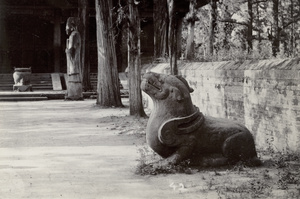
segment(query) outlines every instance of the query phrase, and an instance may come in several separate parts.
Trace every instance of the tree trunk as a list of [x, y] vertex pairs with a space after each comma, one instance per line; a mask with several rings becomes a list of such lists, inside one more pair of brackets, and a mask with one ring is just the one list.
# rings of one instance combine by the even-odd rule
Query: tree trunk
[[82, 65], [81, 73], [83, 90], [86, 91], [91, 90], [90, 78], [89, 75], [90, 71], [89, 54], [89, 7], [88, 0], [78, 0], [78, 8], [79, 6], [78, 12], [81, 23], [80, 30], [79, 29], [81, 36], [82, 41], [81, 56], [81, 63], [82, 61], [81, 67]]
[[129, 88], [130, 110], [130, 115], [138, 117], [142, 117], [146, 116], [143, 106], [142, 99], [142, 95], [140, 86], [141, 82], [141, 70], [140, 47], [140, 21], [138, 8], [136, 4], [134, 4], [134, 0], [128, 0], [128, 7], [129, 11], [128, 22], [128, 54], [129, 76]]
[[188, 32], [189, 32], [187, 41], [186, 52], [186, 59], [189, 60], [193, 60], [194, 58], [195, 51], [194, 46], [194, 33], [195, 25], [195, 21], [190, 21], [188, 25]]
[[153, 14], [154, 24], [154, 56], [155, 58], [164, 57], [169, 54], [168, 53], [168, 38], [167, 40], [168, 34], [168, 23], [167, 4], [167, 0], [154, 0], [154, 10]]
[[274, 35], [272, 43], [272, 52], [274, 57], [276, 57], [279, 51], [279, 47], [280, 43], [279, 38], [279, 0], [273, 0], [273, 27]]
[[249, 19], [248, 23], [247, 38], [248, 49], [248, 53], [252, 51], [253, 47], [253, 42], [252, 44], [253, 36], [253, 32], [252, 34], [253, 28], [253, 5], [252, 0], [248, 0], [248, 11]]
[[[114, 27], [115, 35], [115, 47], [116, 51], [117, 63], [118, 72], [123, 72], [126, 70], [127, 66], [127, 50], [124, 50], [124, 47], [127, 48], [127, 43], [126, 39], [124, 42], [124, 37], [127, 38], [127, 31], [124, 29], [127, 28], [123, 25], [126, 23], [125, 20], [120, 20], [118, 14], [114, 14], [113, 17], [114, 24], [115, 28]], [[113, 7], [114, 11], [118, 11], [116, 10], [121, 9], [126, 6], [127, 2], [119, 0], [112, 0], [113, 2]], [[126, 56], [126, 60], [125, 58]]]
[[214, 49], [215, 33], [215, 29], [217, 25], [217, 5], [216, 0], [211, 0], [211, 9], [212, 7], [211, 16], [210, 28], [209, 41], [208, 47], [209, 49], [209, 53], [211, 57], [214, 53]]
[[98, 90], [97, 99], [97, 105], [107, 107], [119, 107], [123, 106], [121, 102], [120, 90], [120, 86], [118, 76], [116, 54], [114, 42], [114, 33], [112, 30], [113, 25], [112, 20], [112, 2], [104, 0], [95, 0], [96, 16], [97, 35], [98, 67], [98, 77], [97, 92]]
[[293, 0], [290, 1], [291, 7], [291, 9], [290, 16], [293, 22], [292, 24], [290, 36], [290, 43], [289, 56], [295, 57], [294, 56], [294, 49], [295, 45], [294, 47], [295, 41], [295, 24], [294, 9], [294, 4]]
[[[115, 45], [117, 60], [118, 72], [124, 72], [126, 68], [126, 67], [125, 63], [122, 62], [127, 60], [123, 60], [123, 55], [127, 54], [125, 51], [123, 54], [123, 34], [127, 34], [126, 33], [126, 31], [123, 33], [124, 29], [121, 23], [117, 27], [118, 31], [116, 33], [116, 41]], [[124, 64], [124, 68], [123, 65], [123, 63]]]
[[177, 19], [177, 27], [176, 34], [177, 40], [176, 38], [177, 44], [177, 59], [180, 58], [181, 58], [182, 52], [182, 35], [183, 23], [184, 17], [180, 16]]
[[260, 14], [259, 7], [259, 3], [256, 3], [256, 12], [258, 27], [259, 28], [258, 35], [258, 47], [257, 45], [258, 49], [258, 53], [261, 53], [261, 42], [262, 40], [261, 33], [260, 29], [262, 28], [260, 20]]
[[191, 0], [190, 2], [189, 13], [187, 17], [188, 25], [188, 35], [186, 48], [186, 52], [185, 56], [187, 60], [192, 60], [194, 57], [194, 37], [195, 21], [197, 20], [195, 6], [196, 1], [195, 0]]
[[177, 58], [178, 57], [177, 52], [178, 54], [177, 45], [178, 45], [177, 42], [178, 34], [177, 36], [178, 26], [178, 20], [176, 16], [175, 7], [175, 0], [168, 0], [168, 5], [169, 23], [168, 37], [169, 51], [170, 64], [171, 74], [174, 75], [178, 75]]

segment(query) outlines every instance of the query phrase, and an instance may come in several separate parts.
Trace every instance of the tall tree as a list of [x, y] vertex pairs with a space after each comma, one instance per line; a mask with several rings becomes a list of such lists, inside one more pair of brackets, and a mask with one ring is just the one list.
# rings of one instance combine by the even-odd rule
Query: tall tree
[[300, 12], [299, 8], [300, 4], [300, 1], [296, 0], [291, 0], [289, 1], [281, 1], [280, 4], [281, 4], [279, 10], [281, 18], [281, 25], [279, 29], [280, 42], [282, 42], [284, 47], [284, 54], [289, 57], [294, 56], [295, 56], [297, 44], [296, 39], [300, 37], [296, 36], [299, 35], [298, 29], [299, 29]]
[[97, 98], [97, 105], [108, 107], [119, 107], [123, 106], [121, 100], [119, 79], [118, 78], [117, 63], [115, 47], [114, 40], [114, 35], [112, 17], [112, 1], [102, 0], [95, 0], [96, 16], [97, 37], [98, 65], [98, 80], [97, 89], [98, 93]]
[[176, 75], [178, 74], [177, 61], [178, 56], [177, 53], [177, 38], [178, 24], [178, 20], [177, 15], [175, 10], [176, 3], [175, 5], [175, 0], [168, 0], [168, 13], [169, 19], [168, 38], [169, 52], [170, 64], [171, 74]]
[[146, 116], [143, 106], [141, 90], [140, 86], [141, 82], [141, 61], [140, 54], [141, 56], [140, 49], [140, 18], [139, 14], [138, 7], [139, 2], [134, 0], [128, 0], [128, 12], [129, 10], [128, 17], [128, 56], [129, 78], [129, 88], [130, 110], [130, 115], [138, 117], [142, 117]]
[[279, 51], [280, 40], [279, 35], [280, 30], [279, 29], [279, 0], [273, 0], [273, 31], [274, 35], [273, 33], [272, 49], [272, 53], [274, 57], [276, 57]]
[[293, 21], [291, 29], [289, 43], [290, 43], [289, 47], [290, 45], [289, 53], [288, 51], [289, 56], [294, 56], [294, 52], [295, 36], [295, 25], [294, 21], [295, 23], [294, 10], [294, 4], [293, 0], [290, 0], [290, 16], [292, 23]]
[[253, 4], [252, 0], [248, 0], [247, 2], [248, 6], [248, 14], [249, 16], [247, 28], [247, 38], [248, 50], [248, 54], [253, 48], [253, 42], [252, 44], [253, 38], [253, 18], [254, 20], [253, 15], [254, 17], [253, 12]]
[[[225, 5], [225, 19], [221, 19], [218, 21], [225, 22], [225, 26], [227, 30], [227, 31], [231, 32], [232, 30], [232, 25], [234, 24], [239, 25], [244, 27], [242, 29], [241, 27], [240, 35], [243, 36], [242, 40], [245, 41], [243, 46], [242, 49], [246, 49], [249, 54], [252, 51], [253, 47], [253, 41], [254, 37], [253, 34], [253, 30], [262, 31], [258, 29], [260, 28], [259, 27], [255, 28], [253, 26], [255, 18], [254, 19], [253, 7], [256, 3], [257, 7], [260, 2], [264, 2], [266, 0], [253, 1], [255, 0], [247, 0], [244, 2], [241, 3], [243, 4], [237, 4], [240, 6], [235, 5], [234, 8], [230, 8], [234, 10], [239, 10], [238, 12], [229, 14], [228, 11], [228, 5], [229, 4]], [[246, 6], [246, 11], [242, 11], [242, 9], [238, 8], [239, 6], [243, 7], [244, 6]], [[239, 17], [234, 18], [233, 17], [235, 13], [239, 13]], [[259, 12], [255, 13], [259, 15]], [[257, 19], [259, 19], [259, 16], [257, 16]], [[228, 36], [228, 33], [224, 35]]]
[[216, 0], [211, 0], [211, 18], [209, 37], [209, 42], [208, 46], [209, 50], [209, 54], [212, 56], [214, 53], [214, 43], [216, 34], [215, 30], [217, 26], [217, 4]]
[[260, 10], [259, 8], [260, 6], [258, 1], [256, 4], [256, 22], [258, 30], [257, 36], [258, 44], [258, 52], [261, 53], [261, 44], [262, 38], [261, 33], [262, 33], [261, 29], [262, 29], [260, 17]]
[[167, 0], [153, 0], [154, 4], [153, 10], [154, 30], [154, 57], [157, 58], [164, 57], [169, 54], [168, 53], [168, 21]]
[[197, 22], [196, 7], [195, 9], [196, 4], [196, 0], [191, 0], [190, 3], [189, 9], [189, 13], [187, 14], [186, 19], [188, 23], [188, 35], [186, 47], [186, 52], [185, 56], [187, 60], [192, 60], [194, 57], [194, 40], [195, 24], [196, 20]]
[[81, 45], [82, 43], [81, 52], [81, 62], [82, 62], [81, 66], [82, 66], [81, 70], [81, 74], [83, 90], [87, 91], [91, 89], [90, 79], [89, 75], [90, 71], [89, 52], [89, 1], [87, 0], [78, 0], [78, 13], [81, 23], [81, 27], [80, 25], [79, 31], [81, 35]]
[[187, 1], [175, 0], [167, 0], [168, 4], [168, 15], [169, 19], [168, 38], [169, 54], [170, 64], [171, 74], [176, 75], [178, 74], [178, 68], [177, 63], [179, 47], [181, 35], [182, 29], [182, 24], [184, 16], [185, 16], [189, 9], [189, 2]]

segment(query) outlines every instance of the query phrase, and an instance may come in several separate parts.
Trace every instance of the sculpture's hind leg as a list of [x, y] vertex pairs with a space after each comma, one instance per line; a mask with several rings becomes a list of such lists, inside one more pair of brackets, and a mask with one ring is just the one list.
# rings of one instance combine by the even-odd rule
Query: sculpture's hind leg
[[[231, 163], [235, 163], [242, 160], [243, 161], [247, 162], [252, 160], [259, 161], [257, 157], [254, 140], [252, 136], [249, 132], [240, 132], [231, 136], [226, 139], [223, 145], [223, 155], [228, 158]], [[255, 163], [256, 166], [259, 163]]]

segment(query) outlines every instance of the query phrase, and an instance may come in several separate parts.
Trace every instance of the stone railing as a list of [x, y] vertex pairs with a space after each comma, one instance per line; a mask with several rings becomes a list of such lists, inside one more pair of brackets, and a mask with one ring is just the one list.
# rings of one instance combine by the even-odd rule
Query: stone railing
[[[236, 62], [232, 61], [228, 62], [204, 62], [182, 63], [179, 67], [179, 73], [186, 78], [190, 85], [195, 91], [191, 94], [193, 102], [205, 115], [226, 118], [239, 121], [247, 126], [254, 135], [258, 150], [265, 150], [270, 149], [278, 151], [300, 151], [300, 59], [290, 59], [280, 60], [275, 59], [271, 60]], [[169, 63], [162, 63], [148, 69], [154, 72], [165, 73], [169, 73]], [[146, 100], [151, 110], [151, 100]]]

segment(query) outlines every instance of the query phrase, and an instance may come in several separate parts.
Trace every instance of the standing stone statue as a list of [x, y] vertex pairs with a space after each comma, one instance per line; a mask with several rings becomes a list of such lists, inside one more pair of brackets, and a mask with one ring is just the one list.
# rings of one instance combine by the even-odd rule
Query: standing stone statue
[[82, 92], [81, 71], [81, 60], [80, 56], [81, 52], [81, 39], [80, 34], [77, 29], [78, 23], [79, 23], [79, 19], [74, 17], [69, 17], [66, 24], [66, 34], [70, 36], [69, 37], [66, 42], [66, 48], [65, 53], [66, 51], [67, 65], [67, 90], [66, 99], [69, 100], [82, 100], [83, 98]]

